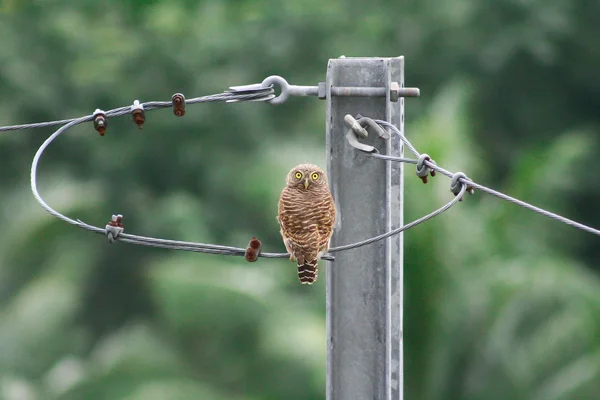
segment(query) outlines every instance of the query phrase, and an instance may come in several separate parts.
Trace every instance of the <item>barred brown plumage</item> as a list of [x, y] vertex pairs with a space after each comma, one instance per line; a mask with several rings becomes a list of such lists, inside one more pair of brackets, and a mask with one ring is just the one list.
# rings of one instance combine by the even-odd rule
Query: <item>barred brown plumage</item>
[[298, 276], [301, 284], [313, 284], [318, 278], [318, 261], [327, 251], [329, 247], [336, 215], [334, 202], [329, 190], [327, 177], [324, 171], [316, 165], [308, 164], [300, 164], [292, 169], [288, 174], [286, 181], [286, 186], [283, 190], [279, 201], [278, 214], [281, 235], [285, 246], [290, 255], [290, 260], [296, 260], [298, 265]]

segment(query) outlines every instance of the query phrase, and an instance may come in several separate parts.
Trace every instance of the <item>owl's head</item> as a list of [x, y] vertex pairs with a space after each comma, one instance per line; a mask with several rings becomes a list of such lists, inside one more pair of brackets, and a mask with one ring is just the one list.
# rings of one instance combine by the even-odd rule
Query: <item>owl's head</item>
[[287, 175], [286, 182], [288, 187], [294, 187], [303, 190], [314, 190], [318, 188], [328, 188], [328, 181], [325, 172], [317, 166], [312, 164], [300, 164], [293, 168]]

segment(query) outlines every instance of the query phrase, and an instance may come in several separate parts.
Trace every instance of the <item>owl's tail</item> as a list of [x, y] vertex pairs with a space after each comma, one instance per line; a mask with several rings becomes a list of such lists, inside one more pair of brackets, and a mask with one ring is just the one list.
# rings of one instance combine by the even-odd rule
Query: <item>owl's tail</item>
[[318, 274], [318, 270], [317, 259], [313, 259], [315, 260], [307, 261], [303, 264], [298, 264], [298, 275], [299, 279], [302, 284], [313, 284], [317, 280]]

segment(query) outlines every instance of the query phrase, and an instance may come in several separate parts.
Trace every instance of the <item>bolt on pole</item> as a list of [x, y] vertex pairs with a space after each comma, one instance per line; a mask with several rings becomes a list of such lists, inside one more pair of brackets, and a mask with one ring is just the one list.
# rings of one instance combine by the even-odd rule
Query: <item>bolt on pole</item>
[[[403, 352], [402, 329], [403, 285], [402, 233], [387, 239], [356, 249], [338, 253], [335, 262], [328, 262], [326, 276], [327, 338], [327, 400], [403, 399]], [[327, 168], [338, 215], [331, 246], [352, 243], [396, 228], [403, 224], [403, 163], [391, 163], [371, 158], [351, 148], [346, 138], [349, 128], [343, 120], [347, 114], [388, 121], [403, 131], [404, 98], [396, 96], [399, 87], [404, 88], [404, 58], [349, 58], [329, 59], [326, 84], [327, 118]], [[402, 156], [403, 148], [397, 135], [384, 139], [369, 131], [369, 137], [360, 141], [374, 146], [383, 154]], [[336, 87], [385, 87], [385, 97], [356, 97], [331, 95]]]

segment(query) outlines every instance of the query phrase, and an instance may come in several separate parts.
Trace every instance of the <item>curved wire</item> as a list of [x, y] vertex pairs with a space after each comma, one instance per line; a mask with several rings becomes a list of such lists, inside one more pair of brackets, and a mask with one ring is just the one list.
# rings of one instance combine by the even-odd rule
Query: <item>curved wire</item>
[[[74, 120], [65, 125], [60, 128], [44, 141], [36, 153], [33, 159], [31, 169], [30, 180], [32, 193], [40, 205], [49, 213], [60, 220], [95, 233], [106, 234], [106, 229], [88, 224], [80, 220], [75, 220], [64, 215], [49, 206], [40, 195], [37, 185], [37, 175], [38, 165], [42, 155], [47, 148], [56, 138], [75, 125], [91, 120], [92, 116], [86, 116]], [[246, 250], [242, 248], [191, 242], [179, 241], [148, 237], [122, 233], [115, 239], [128, 243], [171, 249], [216, 254], [240, 256], [244, 256]], [[290, 256], [286, 253], [277, 253], [261, 252], [261, 256], [267, 258], [283, 258]], [[129, 113], [128, 109], [126, 110], [119, 110], [111, 112], [112, 117]], [[323, 259], [330, 260], [335, 259], [330, 256], [324, 256]]]
[[409, 229], [419, 224], [435, 217], [446, 211], [460, 201], [463, 197], [466, 191], [467, 186], [463, 182], [459, 194], [448, 203], [442, 207], [420, 218], [400, 227], [386, 233], [367, 239], [363, 241], [347, 245], [340, 246], [329, 249], [330, 253], [352, 249], [373, 243], [377, 241], [382, 240]]
[[[244, 256], [247, 249], [237, 247], [191, 242], [164, 239], [128, 234], [122, 232], [114, 239], [127, 243], [170, 249], [221, 255]], [[65, 216], [48, 205], [40, 195], [37, 185], [37, 172], [40, 159], [47, 147], [59, 136], [74, 126], [92, 120], [93, 116], [89, 115], [72, 120], [61, 127], [45, 140], [37, 151], [32, 162], [30, 180], [32, 193], [40, 205], [48, 212], [55, 217], [70, 224], [95, 233], [106, 235], [107, 229], [88, 224], [78, 219], [76, 220]], [[329, 253], [361, 247], [392, 236], [409, 229], [438, 215], [450, 208], [462, 198], [467, 186], [463, 184], [461, 191], [452, 201], [435, 211], [410, 223], [380, 235], [355, 243], [329, 249]], [[106, 115], [112, 117], [130, 114], [130, 107], [122, 107], [106, 112]], [[259, 256], [267, 258], [288, 258], [290, 253], [279, 253], [261, 252]], [[416, 160], [373, 154], [368, 155], [388, 160], [416, 163]], [[156, 108], [168, 107], [171, 103], [163, 102], [144, 103], [145, 109], [150, 110]], [[208, 101], [213, 101], [217, 98], [223, 98], [222, 94], [190, 100], [195, 102]], [[322, 259], [333, 261], [333, 256], [326, 254]]]
[[[353, 249], [382, 240], [409, 229], [446, 211], [462, 199], [468, 187], [472, 187], [545, 216], [594, 234], [600, 235], [600, 231], [499, 192], [474, 182], [467, 178], [460, 177], [461, 189], [457, 196], [444, 206], [412, 222], [380, 235], [356, 243], [330, 248], [329, 253]], [[93, 114], [79, 118], [14, 126], [0, 127], [0, 131], [45, 127], [65, 124], [43, 142], [34, 157], [31, 169], [31, 188], [34, 196], [41, 206], [52, 215], [68, 223], [95, 233], [107, 234], [106, 229], [88, 224], [80, 220], [74, 220], [60, 213], [52, 208], [42, 199], [37, 188], [37, 169], [41, 156], [49, 144], [68, 129], [78, 124], [93, 120]], [[244, 256], [246, 250], [242, 248], [219, 245], [171, 240], [121, 233], [115, 239], [128, 243], [137, 244], [146, 246], [223, 255]], [[222, 101], [230, 102], [245, 101], [268, 101], [274, 98], [274, 92], [272, 88], [260, 88], [251, 92], [237, 93], [233, 91], [185, 100], [189, 104]], [[391, 129], [414, 155], [419, 158], [420, 154], [398, 128], [386, 121], [380, 120], [373, 120], [381, 126]], [[387, 161], [403, 162], [417, 165], [418, 160], [373, 153], [364, 153], [369, 156]], [[153, 101], [142, 104], [145, 110], [150, 110], [171, 107], [173, 102], [163, 101]], [[110, 110], [106, 112], [107, 117], [122, 116], [131, 112], [131, 106], [127, 106]], [[455, 177], [452, 173], [430, 161], [424, 161], [429, 168], [449, 177]], [[289, 257], [289, 253], [277, 253], [261, 252], [260, 256], [267, 258], [284, 258]], [[326, 254], [322, 259], [329, 260], [334, 260], [333, 256]]]
[[378, 124], [384, 127], [390, 128], [393, 132], [397, 134], [401, 140], [412, 153], [418, 158], [420, 154], [410, 142], [397, 127], [392, 124], [388, 122], [383, 120], [379, 120], [375, 119], [374, 121]]

